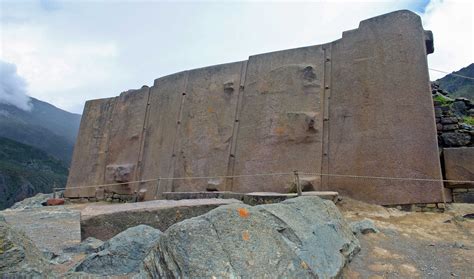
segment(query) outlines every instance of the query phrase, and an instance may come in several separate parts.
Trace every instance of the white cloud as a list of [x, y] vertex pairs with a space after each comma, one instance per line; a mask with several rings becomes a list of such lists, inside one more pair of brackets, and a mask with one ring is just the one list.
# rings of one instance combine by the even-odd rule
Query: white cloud
[[18, 72], [28, 81], [31, 95], [59, 106], [69, 108], [77, 102], [82, 102], [84, 98], [94, 98], [93, 92], [84, 92], [84, 97], [78, 96], [71, 96], [70, 91], [79, 89], [87, 87], [109, 82], [113, 83], [118, 71], [115, 61], [120, 53], [117, 47], [113, 42], [101, 41], [76, 41], [70, 38], [59, 38], [54, 36], [49, 27], [25, 24], [18, 25], [7, 25], [3, 31], [2, 38], [5, 42], [0, 53], [1, 58], [8, 61], [14, 61], [18, 68]]
[[5, 62], [0, 60], [0, 103], [13, 105], [23, 110], [31, 111], [32, 105], [30, 99], [27, 94], [27, 86], [26, 82], [22, 77], [17, 74], [16, 66], [13, 64]]
[[[428, 55], [429, 67], [432, 68], [450, 72], [458, 70], [474, 62], [474, 2], [469, 0], [468, 1], [450, 0], [432, 0], [427, 7], [425, 12], [422, 16], [425, 30], [432, 30], [434, 34], [434, 39], [435, 53]], [[430, 71], [431, 80], [434, 80], [442, 77], [446, 74]]]

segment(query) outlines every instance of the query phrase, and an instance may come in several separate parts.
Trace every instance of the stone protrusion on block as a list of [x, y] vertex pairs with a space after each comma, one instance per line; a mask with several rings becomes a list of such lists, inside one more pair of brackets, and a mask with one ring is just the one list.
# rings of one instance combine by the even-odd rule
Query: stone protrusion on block
[[121, 183], [125, 182], [129, 182], [133, 180], [134, 179], [130, 176], [132, 175], [135, 168], [135, 164], [124, 164], [120, 165], [107, 165], [106, 168], [106, 183], [110, 183], [117, 182]]

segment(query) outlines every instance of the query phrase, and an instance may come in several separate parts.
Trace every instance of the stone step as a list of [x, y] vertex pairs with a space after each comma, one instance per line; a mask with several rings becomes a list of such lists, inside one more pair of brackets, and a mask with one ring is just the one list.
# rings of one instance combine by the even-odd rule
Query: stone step
[[[228, 199], [230, 198], [240, 200], [248, 204], [263, 204], [267, 203], [278, 202], [291, 198], [297, 197], [297, 193], [287, 193], [265, 192], [239, 193], [232, 192], [228, 191], [216, 191], [212, 192], [164, 192], [163, 197], [168, 200], [177, 200], [194, 199], [213, 198]], [[323, 199], [332, 200], [333, 202], [337, 202], [338, 192], [328, 191], [310, 191], [306, 192], [303, 192], [303, 196], [317, 196]]]

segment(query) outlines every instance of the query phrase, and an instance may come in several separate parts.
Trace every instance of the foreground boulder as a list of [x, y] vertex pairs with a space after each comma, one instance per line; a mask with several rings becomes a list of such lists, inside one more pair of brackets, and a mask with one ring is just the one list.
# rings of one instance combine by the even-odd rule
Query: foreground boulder
[[33, 242], [22, 233], [11, 228], [5, 221], [4, 217], [0, 215], [0, 278], [30, 278], [47, 276], [47, 262], [43, 257], [42, 253], [33, 243]]
[[299, 197], [276, 204], [262, 205], [252, 207], [244, 204], [235, 204], [222, 206], [201, 216], [189, 219], [171, 226], [160, 238], [157, 245], [146, 258], [141, 268], [141, 276], [156, 278], [306, 278], [335, 278], [340, 276], [343, 267], [360, 249], [358, 241], [334, 204], [316, 197]]
[[119, 275], [137, 272], [141, 263], [150, 250], [155, 246], [161, 235], [161, 231], [145, 225], [140, 225], [126, 230], [107, 241], [99, 248], [97, 253], [92, 253], [81, 262], [75, 269], [76, 272], [82, 272], [101, 275]]

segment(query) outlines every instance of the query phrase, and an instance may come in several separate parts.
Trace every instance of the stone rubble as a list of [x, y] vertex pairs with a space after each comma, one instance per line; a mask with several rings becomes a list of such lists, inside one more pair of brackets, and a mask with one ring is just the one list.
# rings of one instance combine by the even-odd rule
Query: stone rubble
[[366, 218], [362, 220], [353, 222], [350, 223], [351, 228], [353, 233], [357, 236], [361, 234], [378, 233], [379, 233], [379, 231], [372, 220]]

